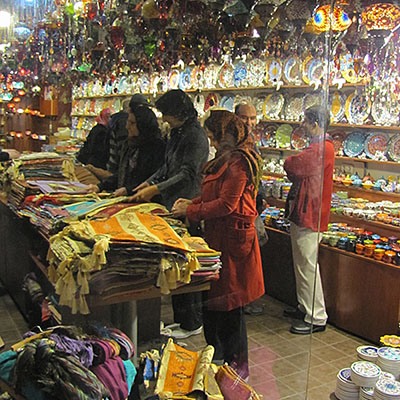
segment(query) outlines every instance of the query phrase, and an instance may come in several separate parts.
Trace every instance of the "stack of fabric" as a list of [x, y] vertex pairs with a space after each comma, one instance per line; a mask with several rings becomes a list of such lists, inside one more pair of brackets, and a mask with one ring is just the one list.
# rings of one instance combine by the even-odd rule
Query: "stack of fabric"
[[18, 393], [29, 399], [66, 399], [99, 400], [103, 399], [118, 400], [126, 399], [129, 395], [136, 373], [136, 369], [130, 360], [134, 353], [134, 348], [130, 339], [122, 332], [114, 328], [90, 327], [84, 330], [71, 326], [60, 326], [37, 334], [28, 331], [26, 339], [12, 346], [12, 350], [0, 353], [0, 378], [6, 382]]
[[101, 295], [103, 299], [113, 295], [155, 285], [160, 288], [162, 294], [169, 294], [171, 290], [190, 282], [193, 271], [202, 269], [198, 259], [197, 249], [202, 258], [205, 276], [199, 275], [198, 279], [204, 280], [216, 275], [219, 267], [219, 253], [212, 250], [203, 242], [192, 240], [193, 248], [187, 238], [179, 236], [176, 230], [186, 231], [177, 224], [174, 230], [161, 215], [168, 216], [168, 210], [158, 204], [148, 203], [138, 205], [116, 204], [99, 211], [89, 219], [73, 221], [59, 233], [50, 238], [50, 246], [48, 255], [49, 267], [49, 280], [55, 284], [56, 293], [60, 295], [60, 305], [66, 305], [72, 308], [73, 313], [79, 312], [85, 314], [89, 312], [85, 296], [90, 293]]
[[12, 162], [6, 173], [10, 182], [10, 189], [8, 197], [8, 203], [15, 212], [23, 202], [26, 197], [32, 195], [41, 193], [41, 189], [36, 180], [44, 180], [61, 181], [66, 179], [70, 181], [77, 181], [74, 172], [74, 168], [72, 160], [61, 156], [56, 153], [33, 153], [28, 155], [24, 155]]

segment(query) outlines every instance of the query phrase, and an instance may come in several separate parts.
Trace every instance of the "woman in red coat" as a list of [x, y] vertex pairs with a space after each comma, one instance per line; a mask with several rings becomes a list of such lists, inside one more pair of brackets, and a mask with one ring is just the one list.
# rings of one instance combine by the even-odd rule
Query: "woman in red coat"
[[261, 173], [261, 159], [255, 151], [253, 142], [241, 120], [232, 113], [224, 110], [213, 110], [204, 125], [212, 144], [217, 150], [216, 157], [205, 165], [200, 197], [191, 200], [178, 199], [171, 210], [175, 216], [185, 216], [191, 221], [196, 222], [204, 220], [205, 239], [211, 247], [222, 252], [222, 267], [219, 280], [211, 283], [211, 289], [208, 294], [208, 300], [205, 304], [203, 319], [206, 342], [215, 347], [215, 359], [224, 359], [245, 379], [248, 375], [247, 337], [243, 307], [264, 294], [264, 286], [260, 252], [254, 222], [257, 215], [255, 198]]

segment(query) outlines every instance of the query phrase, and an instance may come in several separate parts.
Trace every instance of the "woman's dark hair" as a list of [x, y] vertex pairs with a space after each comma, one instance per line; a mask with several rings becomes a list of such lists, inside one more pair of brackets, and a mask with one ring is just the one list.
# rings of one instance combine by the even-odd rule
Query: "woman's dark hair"
[[305, 117], [312, 123], [317, 123], [319, 127], [323, 129], [326, 132], [329, 126], [330, 122], [330, 115], [327, 109], [321, 106], [314, 106], [307, 108], [304, 113]]
[[162, 114], [172, 116], [182, 121], [186, 121], [188, 119], [192, 117], [197, 117], [197, 112], [189, 96], [180, 89], [172, 90], [167, 92], [158, 99], [155, 104], [157, 108]]
[[138, 128], [139, 134], [140, 137], [153, 138], [161, 138], [161, 132], [158, 123], [156, 115], [154, 113], [148, 106], [144, 105], [140, 106], [136, 105], [131, 108], [131, 112], [135, 115], [137, 128]]

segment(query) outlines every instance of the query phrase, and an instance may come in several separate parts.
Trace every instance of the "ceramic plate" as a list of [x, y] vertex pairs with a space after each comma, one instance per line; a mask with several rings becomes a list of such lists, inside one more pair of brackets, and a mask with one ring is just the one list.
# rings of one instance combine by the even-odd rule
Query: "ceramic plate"
[[343, 145], [344, 154], [349, 157], [356, 157], [360, 155], [363, 151], [364, 149], [365, 137], [363, 133], [361, 132], [356, 131], [349, 134], [346, 138]]
[[118, 88], [118, 93], [126, 93], [126, 92], [128, 88], [128, 81], [126, 77], [122, 77], [119, 81]]
[[388, 379], [380, 379], [376, 384], [375, 389], [384, 394], [392, 396], [397, 395], [395, 396], [400, 396], [400, 384], [399, 382]]
[[254, 105], [256, 109], [257, 115], [259, 120], [262, 119], [263, 113], [263, 109], [265, 98], [263, 97], [259, 97], [255, 100]]
[[177, 70], [175, 69], [170, 71], [168, 79], [168, 83], [169, 89], [177, 89], [179, 85], [180, 77], [180, 72]]
[[367, 361], [355, 361], [351, 366], [351, 370], [361, 377], [370, 378], [379, 377], [380, 373], [381, 375], [381, 370], [378, 366], [371, 362]]
[[199, 114], [201, 117], [204, 113], [205, 103], [205, 99], [203, 94], [197, 94], [194, 98], [193, 103], [196, 110]]
[[225, 62], [222, 66], [219, 72], [219, 77], [218, 82], [220, 87], [223, 88], [232, 87], [233, 85], [234, 70], [231, 64], [227, 62]]
[[184, 91], [189, 90], [191, 87], [191, 72], [192, 72], [190, 67], [186, 67], [184, 71], [182, 72], [181, 72], [179, 80], [179, 88]]
[[348, 383], [352, 383], [351, 378], [351, 369], [349, 368], [343, 368], [345, 369], [341, 369], [337, 375], [337, 376], [343, 380]]
[[399, 119], [399, 115], [398, 111], [390, 108], [389, 104], [385, 101], [377, 98], [373, 103], [371, 109], [371, 115], [374, 121], [378, 125], [393, 125], [397, 124]]
[[282, 65], [280, 60], [278, 59], [272, 58], [268, 60], [267, 59], [266, 67], [268, 78], [267, 76], [268, 83], [275, 83], [281, 80], [282, 74]]
[[310, 70], [312, 65], [316, 65], [315, 64], [316, 59], [315, 59], [311, 56], [309, 56], [303, 61], [302, 66], [302, 78], [305, 83], [308, 84], [311, 82], [310, 75]]
[[237, 87], [246, 85], [247, 71], [248, 73], [246, 64], [242, 61], [240, 61], [235, 65], [233, 73], [233, 81], [235, 86]]
[[215, 87], [218, 74], [219, 68], [216, 64], [210, 64], [205, 68], [204, 75], [204, 80], [205, 88], [213, 88]]
[[275, 138], [276, 140], [276, 133], [278, 126], [278, 125], [265, 122], [261, 122], [256, 126], [255, 131], [256, 131], [256, 135], [259, 136], [261, 145], [267, 147], [275, 147], [276, 143]]
[[396, 135], [392, 136], [390, 140], [389, 140], [387, 153], [392, 161], [400, 162], [400, 134]]
[[352, 56], [349, 52], [340, 56], [340, 71], [343, 78], [349, 83], [356, 83], [360, 82], [362, 78], [358, 76], [354, 68], [354, 61]]
[[344, 131], [340, 130], [336, 130], [329, 133], [332, 139], [335, 152], [335, 155], [338, 155], [341, 151], [343, 149], [343, 145], [346, 135]]
[[195, 89], [199, 89], [201, 86], [203, 77], [203, 73], [200, 67], [196, 66], [192, 68], [191, 77], [192, 88]]
[[387, 152], [387, 148], [389, 139], [388, 135], [385, 133], [372, 133], [367, 136], [367, 137], [365, 141], [364, 150], [366, 154], [369, 158], [374, 158], [375, 154], [378, 152], [384, 154]]
[[387, 360], [396, 361], [400, 361], [400, 349], [398, 348], [384, 347], [382, 347], [378, 349], [378, 356], [383, 358]]
[[265, 65], [263, 61], [259, 59], [252, 59], [248, 64], [248, 82], [249, 86], [259, 86], [263, 85], [265, 78]]
[[313, 59], [311, 63], [310, 64], [308, 72], [308, 77], [310, 82], [318, 81], [322, 79], [324, 70], [324, 65], [321, 59]]
[[368, 117], [370, 113], [371, 107], [371, 103], [369, 99], [367, 99], [365, 95], [361, 93], [354, 92], [347, 97], [345, 108], [345, 114], [348, 121], [351, 124], [362, 125]]
[[223, 96], [220, 101], [219, 103], [219, 107], [223, 108], [231, 112], [235, 111], [234, 110], [234, 102], [235, 98], [232, 96]]
[[338, 91], [337, 91], [329, 95], [330, 118], [332, 123], [336, 123], [341, 122], [343, 118], [345, 115], [345, 109], [346, 99], [344, 95]]
[[267, 96], [264, 102], [263, 108], [263, 112], [264, 116], [268, 119], [278, 119], [279, 115], [282, 110], [284, 103], [284, 98], [282, 94], [278, 93], [272, 93]]
[[366, 345], [357, 347], [357, 352], [363, 355], [370, 357], [377, 357], [377, 354], [378, 348], [374, 346], [364, 346]]
[[288, 84], [298, 84], [300, 83], [301, 63], [300, 59], [297, 57], [290, 57], [285, 61], [283, 69], [283, 77], [284, 81]]
[[275, 139], [276, 137], [276, 146], [280, 148], [290, 148], [291, 136], [293, 129], [291, 125], [287, 124], [282, 124], [277, 128]]
[[285, 104], [285, 117], [287, 120], [298, 121], [302, 120], [304, 112], [304, 96], [303, 94], [299, 94], [293, 96], [289, 98]]
[[204, 111], [206, 112], [209, 108], [213, 107], [218, 106], [219, 102], [219, 96], [215, 93], [211, 92], [213, 93], [209, 93], [205, 100]]
[[318, 94], [312, 93], [308, 94], [307, 94], [304, 99], [304, 110], [316, 105], [322, 105], [322, 96]]
[[293, 131], [291, 135], [291, 140], [290, 140], [292, 148], [297, 150], [301, 150], [309, 146], [309, 139], [304, 129], [300, 126], [293, 130]]

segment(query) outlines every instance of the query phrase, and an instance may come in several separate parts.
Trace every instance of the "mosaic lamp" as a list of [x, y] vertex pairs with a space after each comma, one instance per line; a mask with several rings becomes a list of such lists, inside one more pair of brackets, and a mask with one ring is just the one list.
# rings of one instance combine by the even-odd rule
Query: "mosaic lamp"
[[348, 15], [342, 8], [338, 6], [334, 6], [332, 11], [330, 5], [324, 5], [317, 8], [314, 12], [312, 19], [312, 23], [315, 29], [319, 32], [325, 32], [331, 30], [340, 32], [348, 29], [352, 22]]

